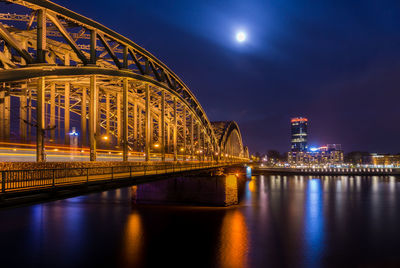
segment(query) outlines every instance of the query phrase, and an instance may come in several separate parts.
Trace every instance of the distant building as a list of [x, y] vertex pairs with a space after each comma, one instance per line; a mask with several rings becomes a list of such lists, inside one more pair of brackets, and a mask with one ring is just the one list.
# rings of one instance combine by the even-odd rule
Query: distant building
[[340, 144], [329, 144], [316, 148], [308, 148], [308, 142], [307, 144], [308, 134], [308, 119], [304, 117], [298, 117], [294, 118], [291, 118], [291, 150], [288, 154], [288, 158], [287, 159], [289, 164], [302, 165], [333, 165], [342, 164], [344, 161], [344, 157], [342, 149]]
[[341, 149], [341, 144], [330, 144], [317, 148], [310, 148], [310, 150], [305, 152], [292, 152], [294, 151], [288, 153], [288, 163], [292, 164], [301, 165], [335, 165], [342, 164], [344, 159], [343, 151]]
[[396, 155], [380, 154], [371, 154], [371, 161], [374, 166], [380, 166], [389, 167], [387, 166], [396, 167], [400, 167], [400, 155]]
[[297, 117], [291, 119], [291, 151], [294, 152], [306, 152], [308, 148], [307, 142], [307, 138], [308, 134], [307, 131], [308, 119], [303, 117]]

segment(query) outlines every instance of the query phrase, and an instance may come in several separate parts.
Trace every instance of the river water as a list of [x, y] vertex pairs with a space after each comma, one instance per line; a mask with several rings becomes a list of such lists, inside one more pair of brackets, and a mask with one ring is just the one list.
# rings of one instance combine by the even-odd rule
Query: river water
[[240, 204], [229, 208], [156, 204], [150, 205], [133, 205], [131, 198], [131, 187], [52, 202], [0, 211], [0, 267], [7, 267], [400, 267], [400, 181], [394, 177], [354, 177], [340, 176], [336, 177], [288, 176], [253, 176], [246, 184]]

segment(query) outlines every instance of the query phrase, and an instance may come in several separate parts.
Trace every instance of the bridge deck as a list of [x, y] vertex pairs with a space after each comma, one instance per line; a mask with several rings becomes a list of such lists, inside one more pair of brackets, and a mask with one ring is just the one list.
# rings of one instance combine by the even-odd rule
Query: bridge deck
[[179, 164], [157, 165], [148, 166], [144, 165], [140, 166], [125, 166], [109, 167], [99, 168], [100, 167], [91, 168], [48, 169], [28, 170], [10, 170], [1, 172], [0, 197], [12, 193], [17, 193], [30, 192], [38, 190], [58, 188], [75, 185], [92, 185], [98, 183], [113, 182], [140, 177], [144, 177], [158, 175], [164, 175], [187, 171], [193, 171], [228, 166], [232, 163], [197, 163], [195, 164], [189, 163], [187, 164]]

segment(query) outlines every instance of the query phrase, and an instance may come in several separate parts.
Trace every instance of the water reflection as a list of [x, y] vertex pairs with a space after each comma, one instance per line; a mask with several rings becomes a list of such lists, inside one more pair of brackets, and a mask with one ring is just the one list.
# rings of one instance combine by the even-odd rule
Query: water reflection
[[252, 175], [252, 171], [250, 166], [246, 167], [246, 177], [247, 179], [251, 179]]
[[249, 245], [248, 237], [248, 233], [246, 224], [245, 219], [242, 213], [238, 210], [228, 210], [223, 219], [220, 235], [220, 248], [219, 252], [220, 260], [220, 266], [228, 268], [243, 267], [247, 267], [247, 261], [248, 243]]
[[137, 210], [133, 210], [131, 214], [127, 217], [124, 235], [124, 241], [123, 245], [124, 245], [122, 252], [123, 252], [123, 260], [124, 266], [137, 267], [142, 262], [141, 258], [143, 253], [142, 251], [143, 241], [143, 230], [141, 218], [140, 214]]
[[[245, 197], [240, 204], [228, 208], [169, 204], [135, 205], [130, 197], [141, 193], [137, 187], [132, 187], [32, 206], [0, 211], [0, 232], [1, 238], [0, 249], [1, 267], [141, 267], [145, 266], [160, 267], [299, 267], [400, 267], [400, 258], [398, 251], [400, 212], [399, 178], [390, 177], [350, 177], [343, 176], [314, 178], [307, 176], [266, 176], [255, 176], [243, 182]], [[196, 191], [201, 185], [216, 186], [216, 181], [204, 184], [196, 184]], [[171, 187], [189, 189], [176, 181]], [[225, 185], [236, 187], [234, 181], [227, 180]], [[163, 193], [163, 187], [157, 187], [156, 195]], [[212, 188], [203, 187], [205, 194]]]
[[305, 237], [307, 244], [307, 255], [310, 259], [308, 260], [309, 265], [313, 267], [317, 267], [323, 251], [324, 222], [323, 205], [323, 195], [322, 184], [320, 179], [312, 179], [308, 181], [306, 192], [305, 213], [306, 213], [304, 225], [305, 229]]
[[257, 185], [256, 187], [256, 182], [255, 178], [252, 178], [250, 182], [249, 180], [248, 187], [248, 189], [249, 191], [254, 193], [255, 191], [256, 193], [257, 187], [256, 189]]

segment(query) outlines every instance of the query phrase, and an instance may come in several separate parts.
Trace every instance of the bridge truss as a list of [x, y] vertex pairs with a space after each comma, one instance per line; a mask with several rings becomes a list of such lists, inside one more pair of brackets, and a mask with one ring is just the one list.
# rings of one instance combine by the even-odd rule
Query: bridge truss
[[[241, 139], [240, 132], [229, 132], [235, 135], [236, 139], [223, 138], [230, 141], [229, 146], [221, 146], [221, 140], [216, 136], [214, 128], [200, 104], [187, 86], [168, 67], [147, 51], [127, 38], [92, 20], [49, 1], [43, 0], [7, 0], [0, 4], [2, 10], [11, 10], [0, 15], [0, 140], [6, 141], [15, 139], [11, 133], [17, 133], [18, 140], [28, 143], [36, 137], [36, 161], [45, 161], [45, 146], [62, 141], [67, 145], [71, 145], [72, 141], [79, 132], [79, 138], [76, 142], [80, 148], [87, 148], [91, 161], [96, 161], [98, 147], [108, 147], [112, 144], [121, 149], [122, 158], [125, 162], [132, 152], [142, 152], [146, 160], [150, 160], [151, 154], [158, 154], [161, 161], [169, 157], [176, 161], [179, 155], [182, 159], [214, 160], [220, 158], [242, 159], [248, 156]], [[12, 115], [15, 111], [18, 115], [17, 120], [12, 120]]]

